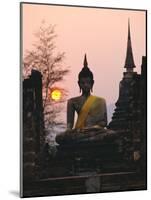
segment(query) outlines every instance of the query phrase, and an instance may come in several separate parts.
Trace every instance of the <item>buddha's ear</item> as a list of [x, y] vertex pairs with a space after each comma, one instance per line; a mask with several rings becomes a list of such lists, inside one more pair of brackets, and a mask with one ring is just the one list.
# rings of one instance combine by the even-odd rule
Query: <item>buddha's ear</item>
[[92, 80], [92, 88], [94, 84], [94, 80]]
[[93, 88], [94, 80], [92, 80], [91, 92], [93, 92]]
[[92, 93], [93, 91], [93, 86], [92, 84], [91, 91]]
[[81, 92], [80, 81], [78, 81], [78, 83], [80, 90], [80, 94]]

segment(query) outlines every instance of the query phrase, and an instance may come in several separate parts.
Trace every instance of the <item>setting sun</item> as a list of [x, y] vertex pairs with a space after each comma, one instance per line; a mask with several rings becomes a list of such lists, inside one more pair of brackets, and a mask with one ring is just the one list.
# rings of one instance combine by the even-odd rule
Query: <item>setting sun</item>
[[61, 91], [58, 89], [54, 89], [56, 90], [53, 90], [51, 94], [51, 98], [56, 101], [60, 100], [62, 95]]

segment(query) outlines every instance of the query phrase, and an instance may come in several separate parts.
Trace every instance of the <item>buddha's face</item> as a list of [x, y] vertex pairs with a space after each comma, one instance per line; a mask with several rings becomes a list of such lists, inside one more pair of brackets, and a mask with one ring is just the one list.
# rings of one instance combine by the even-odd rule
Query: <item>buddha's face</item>
[[84, 77], [80, 78], [80, 79], [78, 83], [81, 90], [82, 88], [82, 92], [84, 93], [86, 93], [90, 92], [91, 88], [92, 89], [94, 81], [89, 77]]

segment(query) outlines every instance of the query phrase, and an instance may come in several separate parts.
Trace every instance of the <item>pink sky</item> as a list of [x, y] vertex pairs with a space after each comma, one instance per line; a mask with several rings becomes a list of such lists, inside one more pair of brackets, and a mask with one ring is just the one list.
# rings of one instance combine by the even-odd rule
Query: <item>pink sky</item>
[[78, 74], [83, 66], [84, 53], [87, 54], [88, 65], [94, 75], [95, 84], [94, 85], [93, 94], [97, 96], [101, 96], [105, 98], [107, 102], [107, 105], [115, 103], [117, 101], [119, 90], [119, 82], [122, 78], [124, 70], [125, 71], [124, 67], [127, 43], [128, 23], [128, 17], [130, 20], [131, 35], [133, 54], [136, 67], [134, 70], [140, 73], [141, 60], [143, 55], [146, 55], [146, 17], [144, 11], [109, 9], [101, 9], [77, 7], [60, 6], [28, 4], [24, 4], [23, 9], [23, 54], [28, 48], [28, 50], [32, 48], [32, 44], [35, 40], [33, 33], [36, 32], [41, 24], [42, 20], [44, 20], [49, 24], [56, 24], [56, 32], [58, 36], [56, 39], [57, 50], [66, 53], [66, 58], [64, 62], [65, 66], [69, 66], [71, 71], [69, 75], [66, 76], [66, 80], [63, 84], [69, 90], [69, 98], [79, 95], [79, 89], [77, 82]]

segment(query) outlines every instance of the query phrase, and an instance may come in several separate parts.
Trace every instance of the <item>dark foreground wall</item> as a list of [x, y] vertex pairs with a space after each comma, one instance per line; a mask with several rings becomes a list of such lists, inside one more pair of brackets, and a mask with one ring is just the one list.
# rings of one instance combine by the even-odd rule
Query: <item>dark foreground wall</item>
[[23, 161], [22, 159], [23, 165], [23, 181], [25, 181], [34, 180], [37, 176], [38, 170], [38, 166], [40, 149], [42, 145], [44, 138], [44, 131], [43, 114], [42, 93], [42, 78], [41, 73], [35, 70], [32, 70], [31, 76], [23, 81], [23, 134], [23, 142], [22, 140], [23, 148]]

